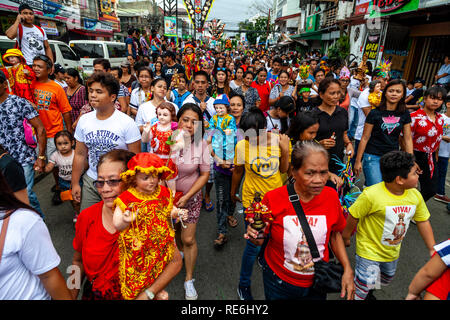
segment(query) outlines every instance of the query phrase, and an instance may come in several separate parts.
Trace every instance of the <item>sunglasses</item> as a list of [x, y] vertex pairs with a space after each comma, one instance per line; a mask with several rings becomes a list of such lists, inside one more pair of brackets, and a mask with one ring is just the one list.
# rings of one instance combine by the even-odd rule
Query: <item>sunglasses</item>
[[217, 68], [217, 71], [225, 71], [228, 69], [224, 68]]
[[95, 180], [93, 183], [96, 188], [103, 188], [105, 184], [105, 182], [108, 186], [112, 187], [115, 187], [119, 185], [122, 181], [121, 179], [113, 179], [111, 180]]

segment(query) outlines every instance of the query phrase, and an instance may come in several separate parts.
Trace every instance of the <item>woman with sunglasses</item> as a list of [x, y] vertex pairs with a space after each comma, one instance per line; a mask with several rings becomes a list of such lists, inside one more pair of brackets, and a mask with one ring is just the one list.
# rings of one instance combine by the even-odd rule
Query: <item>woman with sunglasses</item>
[[[113, 222], [113, 213], [114, 201], [125, 189], [125, 185], [119, 175], [127, 170], [127, 163], [135, 154], [125, 150], [116, 149], [100, 157], [97, 169], [98, 178], [93, 182], [101, 197], [101, 201], [81, 212], [78, 218], [73, 246], [75, 250], [71, 265], [78, 267], [80, 285], [84, 279], [82, 300], [123, 300], [119, 282], [119, 247], [118, 243], [119, 233], [115, 228]], [[141, 293], [136, 299], [150, 299], [155, 294], [163, 289], [176, 275], [181, 270], [182, 264], [181, 256], [176, 248], [174, 258], [150, 287]], [[80, 289], [71, 289], [72, 298], [77, 299]]]

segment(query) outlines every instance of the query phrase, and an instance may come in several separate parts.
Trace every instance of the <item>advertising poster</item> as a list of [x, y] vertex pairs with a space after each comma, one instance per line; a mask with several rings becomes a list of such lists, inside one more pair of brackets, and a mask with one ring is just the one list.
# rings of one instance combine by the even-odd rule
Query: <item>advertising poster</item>
[[366, 54], [367, 53], [369, 61], [370, 60], [375, 60], [377, 56], [378, 51], [380, 44], [379, 46], [380, 39], [380, 35], [368, 35], [365, 47], [364, 48], [364, 53], [362, 54]]
[[374, 0], [370, 2], [369, 14], [370, 12], [369, 19], [373, 18], [382, 17], [395, 14], [418, 10], [420, 0], [398, 0], [394, 1], [378, 0]]
[[176, 17], [164, 17], [164, 35], [167, 36], [171, 36], [176, 37], [177, 35]]
[[116, 0], [99, 0], [99, 20], [104, 20], [112, 22], [115, 22], [120, 21], [119, 20], [116, 13]]

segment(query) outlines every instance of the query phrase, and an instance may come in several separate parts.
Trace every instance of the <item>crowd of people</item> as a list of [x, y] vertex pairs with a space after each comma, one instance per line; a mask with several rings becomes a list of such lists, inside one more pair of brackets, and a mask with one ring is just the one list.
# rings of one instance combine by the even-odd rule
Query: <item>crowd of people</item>
[[[195, 300], [199, 297], [194, 285], [198, 248], [196, 240], [197, 226], [202, 208], [217, 214], [217, 238], [210, 241], [218, 251], [227, 244], [229, 229], [240, 224], [234, 215], [238, 201], [244, 209], [246, 233], [237, 292], [240, 300], [252, 300], [251, 279], [254, 262], [258, 260], [263, 271], [264, 291], [267, 300], [294, 299], [326, 300], [327, 293], [317, 288], [315, 275], [321, 262], [338, 261], [343, 269], [340, 279], [340, 298], [361, 300], [374, 299], [373, 291], [378, 277], [385, 286], [394, 279], [402, 241], [411, 222], [415, 224], [432, 258], [412, 280], [407, 299], [418, 299], [425, 289], [425, 299], [449, 299], [449, 240], [436, 244], [426, 203], [430, 198], [449, 204], [450, 200], [445, 194], [445, 182], [450, 150], [450, 102], [448, 94], [449, 76], [439, 74], [434, 85], [425, 89], [423, 80], [417, 78], [412, 89], [403, 79], [391, 79], [389, 62], [371, 69], [329, 58], [318, 51], [286, 54], [255, 48], [213, 50], [196, 41], [180, 44], [168, 43], [154, 32], [149, 36], [132, 28], [126, 41], [129, 58], [119, 67], [111, 67], [110, 61], [100, 58], [93, 61], [94, 73], [85, 80], [75, 69], [64, 69], [43, 52], [27, 59], [19, 48], [9, 49], [1, 59], [10, 67], [0, 72], [0, 204], [2, 228], [0, 242], [0, 299], [78, 299], [81, 289], [68, 288], [58, 268], [60, 261], [45, 224], [45, 214], [33, 189], [35, 173], [53, 173], [53, 206], [71, 200], [74, 212], [75, 231], [73, 265], [78, 267], [83, 285], [82, 300], [146, 299], [167, 300], [171, 294], [164, 290], [185, 266], [184, 290], [186, 300]], [[341, 196], [349, 193], [347, 180], [364, 172], [364, 189], [347, 208]], [[346, 251], [356, 233], [356, 265], [352, 266]], [[354, 170], [346, 177], [342, 168], [353, 166]], [[21, 15], [29, 14], [30, 9], [22, 5]], [[306, 216], [307, 226], [298, 224]], [[215, 202], [210, 195], [214, 187]]]

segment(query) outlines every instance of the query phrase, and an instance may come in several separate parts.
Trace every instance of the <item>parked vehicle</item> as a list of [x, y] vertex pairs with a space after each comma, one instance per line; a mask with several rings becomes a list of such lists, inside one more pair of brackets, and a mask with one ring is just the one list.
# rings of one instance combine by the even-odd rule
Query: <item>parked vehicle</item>
[[[48, 40], [51, 49], [53, 54], [53, 61], [59, 64], [64, 68], [74, 68], [81, 71], [81, 64], [80, 57], [65, 43], [61, 41], [52, 40]], [[11, 40], [5, 36], [0, 36], [0, 54], [2, 55], [9, 49], [14, 48], [15, 44], [15, 40]]]
[[87, 76], [93, 73], [93, 61], [98, 58], [104, 58], [109, 60], [112, 67], [116, 66], [120, 66], [121, 63], [127, 60], [126, 47], [124, 43], [108, 41], [86, 40], [73, 40], [69, 42], [70, 47], [77, 53], [81, 60], [83, 71]]

